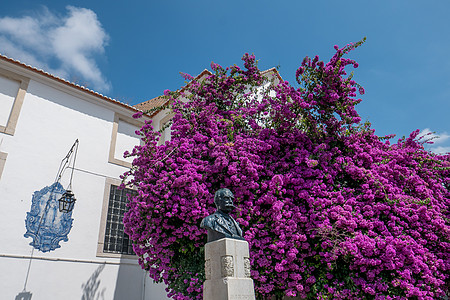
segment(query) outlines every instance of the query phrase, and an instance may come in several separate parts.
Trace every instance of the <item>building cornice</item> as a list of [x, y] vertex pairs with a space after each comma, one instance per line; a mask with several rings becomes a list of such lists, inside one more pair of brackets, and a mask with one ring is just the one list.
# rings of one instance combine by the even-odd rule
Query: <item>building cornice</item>
[[142, 112], [137, 108], [101, 94], [88, 88], [66, 80], [26, 64], [19, 61], [0, 54], [0, 65], [9, 71], [17, 73], [22, 76], [24, 76], [41, 83], [48, 85], [77, 97], [77, 98], [81, 98], [93, 103], [101, 105], [122, 113], [131, 113]]

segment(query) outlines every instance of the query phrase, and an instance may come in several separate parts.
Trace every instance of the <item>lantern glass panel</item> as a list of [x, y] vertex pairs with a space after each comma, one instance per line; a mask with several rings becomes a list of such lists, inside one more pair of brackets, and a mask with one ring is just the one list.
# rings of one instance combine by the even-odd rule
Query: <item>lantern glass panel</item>
[[59, 211], [67, 213], [73, 210], [74, 204], [76, 200], [74, 197], [74, 194], [69, 190], [67, 190], [59, 200]]

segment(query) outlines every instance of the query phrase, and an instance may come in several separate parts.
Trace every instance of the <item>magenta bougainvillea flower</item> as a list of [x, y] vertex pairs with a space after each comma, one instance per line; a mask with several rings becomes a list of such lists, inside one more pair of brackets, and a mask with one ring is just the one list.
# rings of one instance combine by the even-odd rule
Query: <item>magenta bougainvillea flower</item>
[[356, 68], [359, 64], [343, 55], [362, 43], [358, 42], [337, 50], [327, 64], [317, 57], [304, 59], [296, 74], [299, 87], [295, 88], [287, 82], [271, 83], [258, 70], [254, 55], [243, 55], [244, 68], [233, 66], [228, 69], [212, 63], [214, 73], [201, 81], [193, 81], [181, 91], [165, 93], [174, 114], [171, 140], [158, 146], [159, 135], [148, 121], [139, 132], [144, 144], [135, 147], [129, 155], [134, 156], [133, 168], [124, 175], [138, 190], [138, 194], [130, 198], [129, 209], [124, 218], [125, 229], [132, 240], [141, 265], [153, 279], [167, 284], [169, 296], [175, 299], [202, 299], [202, 283], [204, 279], [204, 247], [207, 232], [199, 227], [201, 219], [214, 212], [213, 195], [218, 188], [226, 187], [233, 191], [238, 208], [234, 216], [244, 230], [244, 236], [250, 246], [252, 274], [258, 298], [294, 296], [311, 299], [436, 299], [449, 292], [450, 256], [450, 155], [437, 155], [423, 149], [427, 139], [419, 138], [417, 130], [407, 137], [390, 144], [392, 136], [378, 137], [368, 123], [363, 124], [354, 106], [361, 101], [356, 93], [364, 94], [364, 89], [346, 73], [346, 68]]

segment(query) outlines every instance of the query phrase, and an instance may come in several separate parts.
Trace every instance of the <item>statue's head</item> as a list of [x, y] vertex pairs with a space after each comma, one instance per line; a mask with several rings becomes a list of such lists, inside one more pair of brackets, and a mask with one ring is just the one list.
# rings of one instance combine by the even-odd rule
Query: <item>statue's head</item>
[[230, 190], [226, 188], [222, 188], [215, 192], [214, 202], [218, 210], [220, 210], [227, 213], [231, 212], [235, 207], [233, 202], [234, 198], [233, 194]]

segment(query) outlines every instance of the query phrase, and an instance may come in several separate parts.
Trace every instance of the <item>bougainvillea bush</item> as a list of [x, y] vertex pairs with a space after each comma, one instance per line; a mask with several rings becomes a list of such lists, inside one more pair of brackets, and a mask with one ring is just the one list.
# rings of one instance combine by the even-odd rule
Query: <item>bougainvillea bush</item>
[[251, 263], [257, 298], [264, 299], [294, 296], [310, 299], [435, 299], [448, 293], [450, 268], [450, 155], [437, 155], [424, 149], [427, 138], [420, 137], [418, 130], [392, 144], [389, 137], [378, 137], [368, 123], [363, 124], [354, 106], [361, 101], [356, 96], [365, 92], [347, 72], [359, 65], [344, 55], [362, 43], [358, 42], [337, 50], [329, 62], [305, 58], [296, 73], [296, 87], [285, 81], [274, 82], [260, 74], [254, 55], [243, 55], [243, 68], [236, 66], [225, 68], [212, 63], [213, 74], [199, 81], [185, 74], [190, 83], [181, 91], [165, 93], [174, 114], [171, 140], [158, 145], [159, 135], [148, 121], [139, 132], [144, 143], [134, 148], [130, 156], [134, 156], [133, 167], [125, 176], [138, 190], [138, 194], [130, 199], [129, 210], [124, 219], [126, 231], [134, 242], [134, 249], [141, 265], [155, 281], [164, 282], [168, 287], [169, 296], [175, 299], [201, 299], [204, 276], [204, 258], [203, 247], [206, 242], [206, 232], [198, 226], [203, 218], [214, 212], [213, 195], [218, 188], [226, 187], [233, 191], [238, 209], [233, 213], [250, 245]]

